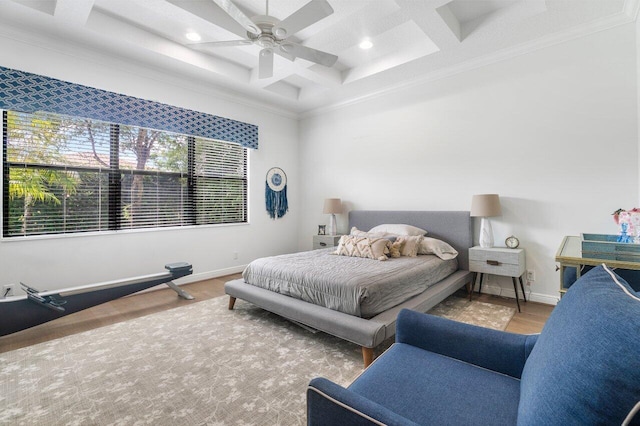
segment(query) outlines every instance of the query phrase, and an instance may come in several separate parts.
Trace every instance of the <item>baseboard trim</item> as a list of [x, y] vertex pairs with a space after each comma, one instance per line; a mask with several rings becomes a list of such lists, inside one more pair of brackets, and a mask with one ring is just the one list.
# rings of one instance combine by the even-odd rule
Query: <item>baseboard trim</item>
[[174, 281], [178, 285], [188, 284], [194, 282], [217, 278], [223, 276], [239, 273], [243, 272], [247, 265], [239, 265], [237, 266], [215, 270], [203, 272], [186, 276], [179, 279]]
[[[532, 292], [528, 287], [525, 287], [528, 302], [531, 301], [551, 305], [556, 305], [559, 301], [559, 297], [556, 297], [545, 294]], [[515, 299], [515, 291], [511, 288], [504, 288], [500, 286], [494, 285], [488, 285], [485, 283], [482, 288], [483, 293], [504, 297], [513, 298]], [[522, 298], [522, 294], [518, 293], [520, 298]], [[476, 287], [477, 290], [477, 284]]]

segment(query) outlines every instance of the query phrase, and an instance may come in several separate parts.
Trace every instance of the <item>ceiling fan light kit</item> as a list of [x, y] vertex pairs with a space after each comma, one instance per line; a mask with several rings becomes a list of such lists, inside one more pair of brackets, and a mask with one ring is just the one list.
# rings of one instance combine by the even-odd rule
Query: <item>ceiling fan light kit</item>
[[258, 75], [260, 79], [273, 77], [273, 54], [275, 53], [291, 61], [297, 58], [304, 59], [331, 68], [337, 61], [337, 56], [289, 41], [287, 38], [328, 16], [334, 12], [327, 0], [312, 0], [288, 17], [281, 21], [274, 17], [269, 15], [268, 6], [268, 0], [266, 2], [266, 14], [249, 18], [230, 0], [212, 0], [224, 11], [247, 31], [247, 39], [215, 42], [196, 42], [188, 44], [200, 47], [224, 47], [254, 44], [261, 47], [258, 64]]

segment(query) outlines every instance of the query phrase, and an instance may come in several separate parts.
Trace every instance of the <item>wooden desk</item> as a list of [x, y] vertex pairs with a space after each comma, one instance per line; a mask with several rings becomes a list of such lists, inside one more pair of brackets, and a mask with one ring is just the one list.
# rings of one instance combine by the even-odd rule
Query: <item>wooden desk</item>
[[597, 266], [603, 263], [613, 269], [640, 270], [640, 262], [614, 260], [582, 257], [582, 250], [581, 237], [577, 236], [565, 236], [556, 254], [555, 260], [560, 264], [560, 295], [562, 297], [572, 283], [565, 283], [565, 272], [566, 268], [576, 268], [576, 279], [580, 277], [582, 267], [586, 265], [589, 266]]

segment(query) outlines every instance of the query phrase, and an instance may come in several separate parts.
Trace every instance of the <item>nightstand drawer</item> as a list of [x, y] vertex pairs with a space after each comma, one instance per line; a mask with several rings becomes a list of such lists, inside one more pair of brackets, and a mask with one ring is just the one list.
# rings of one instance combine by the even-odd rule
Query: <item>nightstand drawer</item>
[[523, 249], [492, 248], [473, 247], [469, 249], [469, 255], [470, 271], [502, 276], [519, 277], [523, 274], [526, 268], [525, 263], [525, 253]]
[[337, 235], [333, 236], [329, 235], [313, 235], [313, 250], [337, 246], [339, 242], [341, 235]]

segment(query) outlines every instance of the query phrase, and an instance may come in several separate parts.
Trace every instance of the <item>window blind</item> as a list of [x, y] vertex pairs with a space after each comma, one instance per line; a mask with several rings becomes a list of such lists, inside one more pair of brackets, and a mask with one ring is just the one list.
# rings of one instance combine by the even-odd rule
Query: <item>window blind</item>
[[239, 146], [228, 146], [224, 142], [195, 138], [194, 176], [194, 196], [196, 208], [196, 223], [203, 223], [211, 222], [218, 223], [234, 223], [246, 220], [247, 212], [246, 194], [247, 190], [247, 166], [246, 155], [240, 155], [244, 149]]
[[236, 144], [134, 126], [122, 125], [50, 113], [28, 113], [4, 110], [3, 115], [3, 235], [7, 237], [127, 229], [233, 223], [247, 222], [247, 150]]

